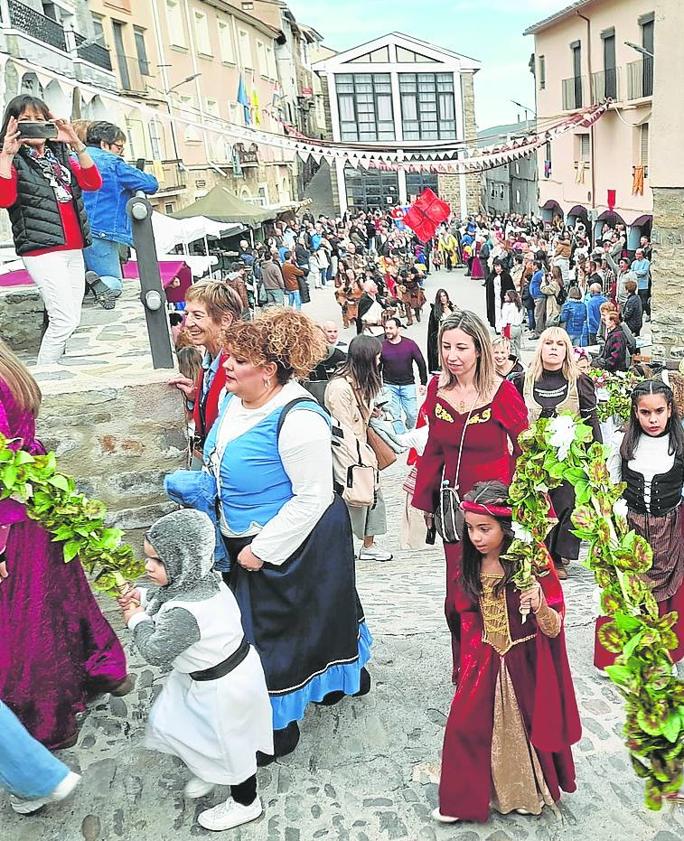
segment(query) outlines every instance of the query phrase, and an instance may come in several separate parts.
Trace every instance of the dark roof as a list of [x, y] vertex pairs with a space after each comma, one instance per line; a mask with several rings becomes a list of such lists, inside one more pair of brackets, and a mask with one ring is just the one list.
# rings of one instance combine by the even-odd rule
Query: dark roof
[[585, 6], [596, 1], [594, 0], [577, 0], [569, 5], [562, 8], [557, 12], [550, 16], [530, 26], [524, 30], [523, 35], [535, 34], [552, 25], [556, 22], [571, 14]]

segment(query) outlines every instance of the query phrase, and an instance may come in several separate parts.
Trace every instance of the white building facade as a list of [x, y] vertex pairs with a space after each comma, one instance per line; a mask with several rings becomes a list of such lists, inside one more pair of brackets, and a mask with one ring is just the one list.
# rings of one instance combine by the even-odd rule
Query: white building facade
[[[481, 68], [478, 61], [401, 33], [394, 32], [314, 63], [314, 71], [327, 82], [331, 139], [338, 143], [398, 151], [400, 155], [428, 150], [453, 148], [456, 143], [475, 140], [473, 76]], [[335, 166], [337, 198], [340, 212], [355, 208], [384, 207], [410, 203], [426, 186], [451, 202], [453, 211], [464, 216], [479, 209], [479, 178], [475, 176], [353, 168], [338, 159]]]

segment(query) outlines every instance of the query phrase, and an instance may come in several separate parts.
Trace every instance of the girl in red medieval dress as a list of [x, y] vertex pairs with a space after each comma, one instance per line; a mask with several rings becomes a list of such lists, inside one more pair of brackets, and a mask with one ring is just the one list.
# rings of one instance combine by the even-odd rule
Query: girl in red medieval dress
[[581, 727], [568, 662], [563, 628], [564, 612], [563, 593], [553, 566], [528, 589], [520, 593], [512, 582], [514, 567], [504, 556], [513, 538], [511, 512], [507, 502], [508, 488], [499, 481], [477, 483], [460, 504], [465, 516], [461, 573], [452, 594], [457, 621], [458, 659], [456, 690], [447, 722], [443, 748], [438, 807], [432, 817], [443, 824], [464, 820], [486, 822], [492, 807], [501, 813], [540, 814], [544, 806], [559, 801], [562, 791], [575, 791], [575, 770], [570, 746], [581, 738]]
[[[495, 480], [510, 484], [519, 450], [516, 439], [527, 426], [527, 409], [515, 386], [496, 374], [490, 334], [483, 321], [471, 311], [459, 311], [441, 319], [437, 344], [442, 373], [429, 383], [424, 408], [429, 427], [428, 440], [417, 470], [412, 506], [424, 512], [427, 525], [431, 527], [439, 501], [439, 494], [443, 481], [458, 487], [461, 499], [478, 481]], [[446, 569], [446, 593], [445, 610], [447, 623], [452, 630], [459, 627], [451, 593], [460, 572], [461, 543], [445, 543]], [[457, 645], [454, 641], [454, 672], [457, 668]]]

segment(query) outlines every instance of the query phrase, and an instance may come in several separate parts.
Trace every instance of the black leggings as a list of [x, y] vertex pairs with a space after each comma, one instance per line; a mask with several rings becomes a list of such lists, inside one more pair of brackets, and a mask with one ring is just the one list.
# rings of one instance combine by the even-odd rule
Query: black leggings
[[243, 782], [237, 785], [231, 785], [231, 796], [234, 801], [244, 806], [252, 805], [257, 795], [257, 778], [255, 774]]

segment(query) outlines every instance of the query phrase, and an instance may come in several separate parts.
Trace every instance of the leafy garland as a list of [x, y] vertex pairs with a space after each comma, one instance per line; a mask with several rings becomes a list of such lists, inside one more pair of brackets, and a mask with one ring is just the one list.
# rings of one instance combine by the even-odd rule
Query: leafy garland
[[634, 373], [628, 372], [617, 372], [613, 373], [598, 369], [591, 369], [588, 375], [594, 383], [598, 392], [602, 391], [607, 395], [607, 399], [602, 399], [600, 394], [597, 411], [599, 421], [605, 422], [612, 418], [623, 423], [629, 419], [631, 410], [631, 393], [635, 385], [643, 379]]
[[0, 435], [0, 500], [13, 499], [25, 505], [28, 517], [40, 523], [52, 536], [54, 542], [64, 542], [63, 553], [65, 564], [77, 557], [93, 579], [94, 586], [100, 591], [116, 596], [127, 580], [134, 580], [144, 572], [144, 565], [136, 559], [133, 549], [122, 542], [123, 530], [105, 526], [106, 507], [100, 500], [92, 500], [77, 492], [74, 479], [58, 472], [55, 454], [51, 452], [45, 455], [32, 455], [20, 449], [15, 450], [9, 445], [17, 443]]
[[574, 533], [590, 545], [586, 565], [592, 570], [601, 591], [601, 612], [611, 619], [599, 629], [599, 640], [607, 650], [620, 656], [606, 671], [625, 699], [626, 719], [624, 731], [633, 769], [645, 782], [645, 803], [651, 809], [660, 810], [664, 796], [678, 791], [682, 784], [684, 765], [684, 684], [673, 675], [673, 664], [669, 652], [678, 646], [673, 629], [678, 614], [672, 613], [659, 617], [658, 606], [643, 576], [652, 566], [652, 549], [646, 540], [628, 527], [626, 503], [621, 498], [625, 484], [613, 485], [606, 464], [606, 448], [592, 440], [591, 428], [563, 413], [554, 419], [540, 419], [518, 439], [522, 449], [510, 491], [515, 536], [507, 555], [516, 562], [515, 584], [522, 590], [530, 586], [534, 576], [548, 573], [549, 555], [543, 543], [549, 529], [549, 500], [546, 492], [567, 480], [575, 487], [576, 505], [573, 517]]

